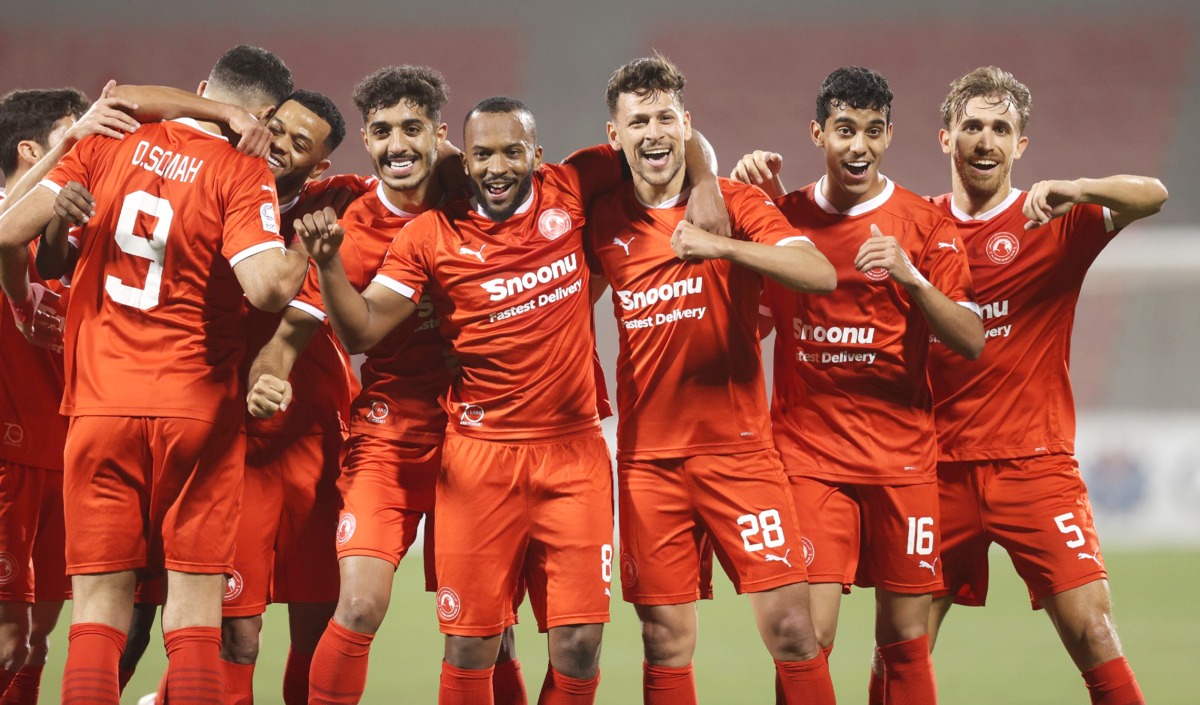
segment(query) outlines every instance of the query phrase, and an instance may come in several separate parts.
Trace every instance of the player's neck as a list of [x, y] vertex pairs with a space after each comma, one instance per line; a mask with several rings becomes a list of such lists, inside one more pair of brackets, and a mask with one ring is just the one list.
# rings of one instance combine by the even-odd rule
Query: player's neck
[[965, 186], [956, 172], [953, 176], [953, 190], [952, 197], [953, 203], [956, 208], [972, 218], [990, 211], [1001, 204], [1009, 195], [1012, 189], [1011, 179], [1005, 179], [999, 188], [993, 191], [972, 190]]
[[19, 161], [17, 166], [12, 173], [5, 175], [5, 180], [3, 186], [4, 190], [8, 190], [15, 186], [29, 171], [32, 165], [26, 166]]
[[441, 189], [436, 178], [429, 177], [414, 189], [396, 190], [381, 182], [383, 196], [395, 208], [404, 212], [416, 214], [429, 210], [436, 206], [440, 200], [442, 195]]
[[634, 173], [633, 180], [635, 193], [640, 202], [650, 207], [654, 207], [680, 195], [687, 184], [686, 170], [681, 167], [678, 172], [669, 182], [660, 185], [652, 184]]
[[877, 174], [874, 182], [868, 190], [862, 194], [856, 194], [843, 188], [834, 176], [827, 173], [820, 186], [822, 195], [828, 203], [834, 207], [839, 213], [843, 213], [861, 204], [869, 202], [882, 194], [887, 186], [887, 178], [881, 174]]

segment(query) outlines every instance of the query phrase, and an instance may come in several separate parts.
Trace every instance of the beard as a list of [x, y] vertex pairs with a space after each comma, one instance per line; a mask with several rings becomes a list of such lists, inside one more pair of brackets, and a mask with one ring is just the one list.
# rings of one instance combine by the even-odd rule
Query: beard
[[512, 217], [528, 197], [532, 189], [533, 172], [529, 171], [516, 185], [516, 195], [511, 204], [501, 209], [496, 209], [492, 207], [486, 197], [484, 188], [474, 179], [469, 180], [470, 186], [477, 202], [489, 218], [495, 222], [503, 222]]

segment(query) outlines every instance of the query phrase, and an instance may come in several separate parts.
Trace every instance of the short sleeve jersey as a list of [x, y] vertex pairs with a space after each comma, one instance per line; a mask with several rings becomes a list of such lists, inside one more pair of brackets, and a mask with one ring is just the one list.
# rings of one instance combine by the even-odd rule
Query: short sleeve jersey
[[[59, 412], [63, 390], [63, 357], [61, 353], [31, 345], [19, 331], [5, 296], [0, 292], [0, 460], [22, 465], [55, 470], [62, 470], [67, 421]], [[37, 274], [32, 264], [36, 248], [30, 245], [29, 281], [44, 285], [63, 296], [62, 304], [66, 303], [67, 290], [57, 282], [46, 283]]]
[[961, 239], [951, 220], [920, 197], [888, 181], [881, 195], [841, 213], [821, 195], [823, 180], [781, 198], [778, 205], [791, 223], [804, 230], [835, 267], [838, 282], [836, 291], [824, 296], [800, 295], [768, 282], [767, 301], [776, 327], [774, 393], [772, 416], [775, 441], [789, 474], [850, 483], [899, 485], [929, 482], [935, 478], [936, 450], [932, 400], [926, 370], [931, 333], [922, 311], [884, 269], [857, 272], [854, 262], [861, 247], [871, 236], [871, 225], [896, 238], [919, 273], [951, 300], [973, 308], [975, 296]]
[[533, 173], [531, 195], [512, 217], [502, 222], [491, 221], [467, 201], [458, 201], [415, 218], [393, 242], [386, 259], [374, 281], [418, 303], [428, 292], [445, 338], [450, 343], [462, 367], [445, 403], [451, 427], [463, 435], [495, 441], [547, 439], [594, 431], [598, 427], [594, 327], [582, 235], [586, 206], [593, 196], [619, 185], [621, 166], [620, 154], [602, 145], [576, 154], [561, 165], [544, 165]]
[[42, 183], [54, 190], [77, 180], [95, 196], [96, 214], [79, 232], [80, 256], [74, 273], [64, 341], [66, 385], [62, 408], [66, 415], [163, 416], [213, 421], [243, 418], [238, 368], [245, 347], [243, 294], [232, 267], [248, 257], [282, 246], [274, 181], [264, 161], [238, 153], [221, 137], [205, 131], [195, 122], [184, 120], [144, 125], [122, 140], [92, 137], [79, 142]]
[[941, 460], [952, 461], [1018, 458], [1054, 453], [1074, 453], [1075, 409], [1069, 374], [1069, 353], [1076, 304], [1087, 269], [1116, 234], [1109, 209], [1093, 204], [1076, 205], [1064, 216], [1027, 232], [1023, 208], [1027, 194], [1014, 188], [1004, 202], [974, 219], [953, 206], [950, 193], [934, 199], [934, 205], [957, 221], [978, 291], [987, 341], [982, 356], [974, 362], [959, 358], [938, 342], [931, 347], [930, 375], [936, 402], [937, 426]]
[[[350, 431], [354, 433], [414, 443], [438, 444], [444, 436], [447, 418], [438, 399], [447, 393], [453, 378], [447, 359], [449, 347], [439, 332], [439, 323], [430, 295], [421, 296], [416, 313], [391, 332], [378, 344], [367, 351], [361, 370], [362, 390], [351, 402]], [[379, 183], [375, 189], [350, 205], [340, 221], [346, 233], [339, 254], [349, 281], [359, 291], [364, 290], [376, 275], [394, 239], [408, 237], [405, 226], [418, 215], [397, 208], [387, 200], [383, 184]], [[314, 267], [294, 303], [323, 318], [325, 310]]]
[[[350, 401], [359, 390], [348, 355], [325, 320], [324, 312], [307, 306], [298, 296], [289, 305], [312, 315], [323, 323], [295, 362], [289, 378], [293, 388], [293, 399], [288, 408], [264, 419], [247, 415], [246, 428], [250, 435], [296, 435], [345, 432], [348, 425]], [[322, 196], [332, 189], [344, 189], [356, 197], [368, 191], [376, 180], [355, 175], [339, 175], [306, 183], [295, 199], [281, 206], [281, 234], [289, 247], [295, 238], [294, 221], [321, 206]], [[282, 313], [269, 313], [247, 306], [248, 353], [244, 365], [246, 376], [253, 358], [272, 337], [282, 318]], [[308, 273], [315, 280], [315, 270]]]
[[[687, 192], [655, 208], [641, 204], [631, 182], [593, 202], [587, 229], [587, 245], [610, 282], [620, 344], [618, 359], [618, 459], [634, 460], [748, 452], [773, 448], [757, 324], [763, 276], [725, 260], [686, 261], [677, 257], [671, 247], [672, 231], [684, 216]], [[728, 208], [733, 238], [771, 245], [806, 241], [761, 190], [721, 178], [720, 185]]]

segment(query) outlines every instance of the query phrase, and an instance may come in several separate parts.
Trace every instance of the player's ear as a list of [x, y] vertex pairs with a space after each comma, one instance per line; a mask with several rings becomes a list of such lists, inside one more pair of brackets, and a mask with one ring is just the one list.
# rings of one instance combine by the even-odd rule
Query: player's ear
[[207, 86], [207, 80], [202, 80], [199, 84], [195, 94], [203, 96], [206, 90]]
[[617, 151], [622, 151], [622, 147], [618, 141], [617, 136], [617, 131], [614, 124], [611, 120], [606, 123], [606, 132], [608, 141], [611, 148]]
[[889, 146], [892, 139], [894, 123], [891, 123], [889, 118], [886, 128], [885, 137], [885, 149]]
[[311, 180], [317, 180], [321, 178], [325, 172], [331, 165], [331, 161], [328, 159], [323, 159], [315, 165], [309, 172], [308, 177]]
[[690, 140], [692, 136], [692, 131], [690, 118], [690, 114], [686, 109], [683, 113], [684, 135], [685, 141]]
[[27, 163], [31, 166], [39, 161], [43, 155], [45, 151], [41, 145], [32, 140], [21, 140], [17, 145], [17, 153], [18, 159]]
[[1014, 159], [1020, 159], [1023, 153], [1027, 146], [1028, 142], [1028, 137], [1024, 136], [1021, 136], [1018, 141], [1014, 153]]
[[945, 129], [940, 129], [938, 135], [939, 143], [944, 154], [951, 154], [952, 151], [949, 131]]
[[262, 109], [255, 114], [255, 117], [261, 122], [265, 122], [271, 118], [276, 110], [276, 106], [270, 106]]
[[541, 166], [543, 162], [542, 163], [543, 152], [542, 148], [539, 144], [538, 146], [536, 146], [534, 154], [535, 158], [534, 168]]
[[448, 125], [445, 123], [441, 123], [438, 127], [436, 131], [437, 143], [439, 147], [444, 143], [447, 137], [448, 133]]
[[812, 120], [810, 124], [810, 135], [815, 146], [822, 149], [824, 148], [823, 128], [816, 120]]

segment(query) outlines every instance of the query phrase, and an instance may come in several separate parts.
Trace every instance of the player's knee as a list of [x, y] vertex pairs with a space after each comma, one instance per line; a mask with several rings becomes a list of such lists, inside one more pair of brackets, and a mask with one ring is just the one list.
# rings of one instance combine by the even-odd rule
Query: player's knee
[[1086, 617], [1079, 626], [1077, 648], [1088, 662], [1098, 664], [1121, 656], [1121, 647], [1115, 624], [1109, 613], [1098, 611]]
[[31, 651], [28, 633], [15, 633], [0, 639], [0, 669], [12, 672], [19, 671], [26, 663]]
[[494, 665], [496, 658], [496, 647], [495, 640], [489, 638], [467, 637], [447, 635], [445, 645], [445, 661], [456, 668], [475, 670], [481, 670], [486, 669]]
[[652, 665], [675, 666], [682, 667], [691, 662], [696, 644], [696, 634], [685, 626], [665, 621], [657, 621], [647, 620], [642, 622], [642, 638], [646, 660]]
[[587, 679], [595, 676], [597, 672], [603, 626], [598, 624], [559, 627], [553, 628], [550, 646], [550, 658], [552, 666], [561, 674], [574, 678]]
[[247, 618], [225, 619], [222, 624], [222, 635], [221, 658], [226, 661], [239, 664], [254, 664], [258, 658], [260, 643], [261, 617], [256, 618]]
[[373, 594], [358, 594], [342, 597], [338, 604], [335, 615], [335, 621], [346, 628], [358, 633], [373, 634], [379, 629], [386, 615], [389, 603], [388, 598]]
[[[812, 621], [802, 609], [794, 609], [783, 613], [765, 625], [762, 631], [763, 640], [773, 658], [782, 661], [802, 661], [815, 658], [820, 651], [819, 640]], [[833, 634], [829, 633], [828, 644], [820, 642], [822, 646], [833, 645]]]
[[29, 666], [43, 666], [47, 663], [50, 649], [49, 638], [49, 634], [35, 634], [30, 637], [30, 643], [29, 652], [25, 662]]

